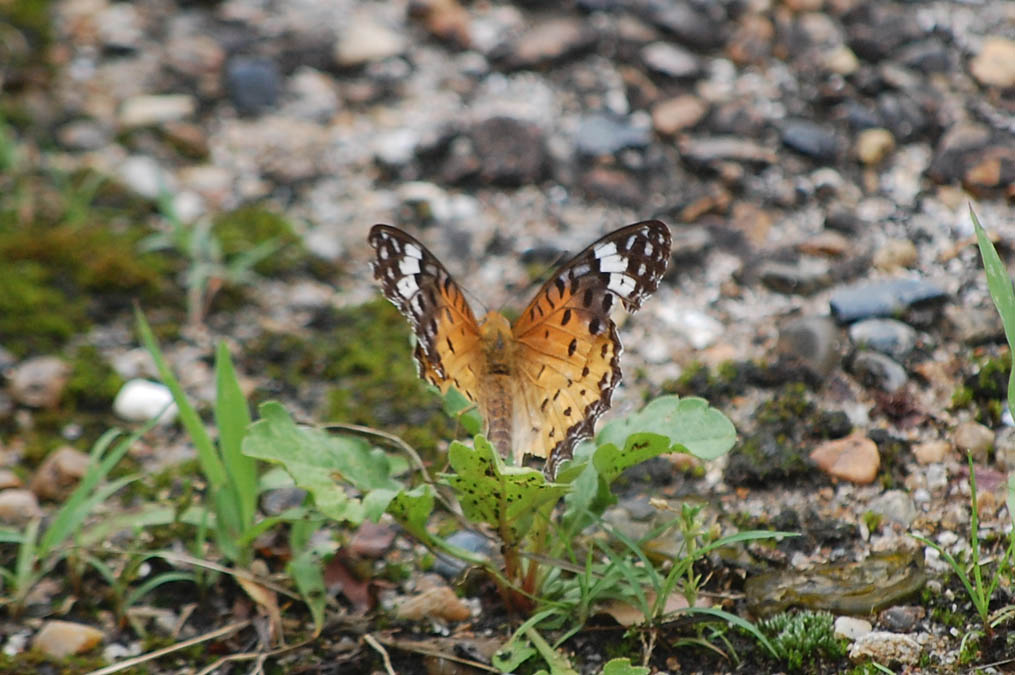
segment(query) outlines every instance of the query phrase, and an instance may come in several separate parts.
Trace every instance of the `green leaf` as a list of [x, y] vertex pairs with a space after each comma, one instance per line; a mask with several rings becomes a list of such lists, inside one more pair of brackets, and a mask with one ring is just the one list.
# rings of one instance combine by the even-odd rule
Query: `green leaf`
[[389, 503], [387, 511], [412, 535], [424, 543], [432, 540], [432, 535], [426, 530], [426, 524], [433, 510], [434, 502], [433, 489], [428, 485], [424, 484], [416, 487], [411, 490], [401, 490]]
[[456, 491], [465, 516], [473, 522], [486, 522], [511, 540], [503, 542], [509, 546], [520, 541], [529, 530], [536, 512], [548, 504], [554, 504], [570, 489], [567, 485], [548, 483], [541, 472], [524, 467], [510, 467], [505, 464], [489, 442], [481, 436], [476, 436], [474, 449], [460, 442], [451, 443], [448, 453], [449, 462], [456, 473], [441, 475]]
[[[248, 456], [282, 464], [293, 478], [296, 485], [311, 492], [317, 509], [329, 517], [357, 524], [368, 516], [377, 517], [402, 486], [390, 476], [391, 466], [385, 453], [358, 438], [346, 436], [332, 436], [320, 430], [296, 425], [284, 407], [276, 402], [265, 402], [259, 409], [261, 419], [252, 425], [242, 445], [243, 451]], [[367, 508], [357, 499], [348, 495], [345, 483], [365, 493], [377, 490], [385, 491], [371, 496]]]
[[524, 662], [537, 653], [536, 649], [533, 647], [529, 641], [520, 636], [515, 636], [506, 644], [501, 647], [493, 656], [490, 663], [501, 672], [506, 673], [513, 673]]
[[602, 675], [647, 675], [651, 672], [649, 668], [640, 666], [633, 666], [628, 658], [615, 658], [606, 663], [602, 671]]
[[600, 446], [593, 455], [593, 465], [600, 476], [609, 484], [626, 469], [656, 456], [669, 452], [671, 448], [670, 440], [665, 436], [653, 433], [636, 433], [628, 436], [623, 451], [611, 442]]
[[480, 434], [483, 427], [483, 420], [477, 407], [455, 388], [451, 387], [444, 397], [443, 410], [449, 417], [456, 418], [467, 432], [472, 435]]
[[241, 533], [252, 525], [255, 517], [258, 484], [256, 462], [242, 453], [241, 446], [243, 437], [251, 421], [246, 399], [243, 394], [225, 342], [220, 342], [217, 347], [215, 368], [217, 388], [214, 412], [219, 434], [219, 445], [237, 507], [239, 520], [235, 534]]
[[311, 612], [315, 627], [315, 635], [319, 634], [324, 624], [327, 595], [323, 574], [323, 565], [319, 553], [311, 548], [302, 551], [291, 560], [287, 567], [288, 573], [292, 577], [301, 596]]
[[618, 447], [626, 446], [625, 439], [636, 433], [651, 433], [666, 437], [674, 446], [671, 451], [686, 451], [702, 459], [714, 459], [728, 452], [736, 442], [736, 431], [733, 425], [721, 412], [710, 407], [704, 399], [693, 397], [681, 399], [676, 396], [663, 396], [653, 400], [639, 411], [623, 419], [612, 422], [604, 426], [597, 438], [598, 445], [610, 443]]
[[989, 292], [1000, 315], [1009, 346], [1012, 365], [1009, 379], [1008, 394], [1009, 411], [1015, 416], [1015, 412], [1012, 408], [1015, 403], [1015, 290], [1005, 266], [970, 205], [970, 213], [984, 266]]

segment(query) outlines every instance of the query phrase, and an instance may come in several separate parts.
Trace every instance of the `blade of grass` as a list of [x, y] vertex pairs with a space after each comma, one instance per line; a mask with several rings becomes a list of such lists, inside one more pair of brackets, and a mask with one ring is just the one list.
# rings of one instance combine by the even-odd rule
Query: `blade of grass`
[[250, 527], [255, 518], [257, 493], [257, 470], [256, 461], [242, 453], [241, 446], [244, 435], [251, 422], [251, 419], [246, 400], [240, 388], [237, 376], [226, 343], [219, 342], [216, 352], [216, 367], [217, 392], [214, 412], [219, 434], [219, 443], [222, 459], [227, 469], [229, 482], [235, 495], [240, 517], [235, 534], [240, 534]]
[[[1015, 366], [1015, 290], [1005, 266], [970, 205], [970, 213], [984, 266], [989, 292], [1001, 317], [1008, 343], [1013, 366]], [[1012, 367], [1009, 378], [1008, 393], [1008, 404], [1010, 412], [1015, 398], [1015, 367]]]
[[178, 407], [180, 419], [194, 443], [203, 472], [209, 483], [209, 489], [214, 492], [222, 490], [227, 483], [228, 479], [224, 465], [218, 456], [213, 442], [196, 411], [189, 402], [178, 381], [165, 361], [151, 328], [140, 309], [135, 307], [135, 314], [139, 333], [143, 343], [152, 356], [163, 383], [169, 388]]

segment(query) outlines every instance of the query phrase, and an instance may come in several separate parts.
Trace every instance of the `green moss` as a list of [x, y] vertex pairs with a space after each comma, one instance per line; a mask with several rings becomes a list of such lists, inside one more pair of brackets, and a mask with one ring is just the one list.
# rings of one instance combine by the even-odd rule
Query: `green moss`
[[82, 346], [77, 349], [71, 360], [72, 373], [66, 389], [64, 400], [70, 408], [77, 411], [86, 410], [104, 412], [109, 410], [114, 399], [124, 381], [105, 360], [94, 346]]
[[50, 274], [41, 264], [31, 261], [0, 261], [0, 333], [3, 337], [3, 346], [17, 356], [21, 357], [33, 352], [42, 353], [54, 351], [78, 330], [86, 325], [83, 300], [71, 298], [49, 283]]
[[250, 345], [251, 354], [264, 360], [267, 375], [283, 386], [298, 387], [306, 377], [327, 380], [333, 384], [321, 415], [322, 420], [366, 425], [399, 435], [422, 452], [434, 449], [440, 441], [456, 437], [457, 424], [442, 413], [442, 398], [430, 390], [418, 376], [411, 355], [412, 350], [407, 322], [387, 301], [379, 299], [360, 306], [331, 311], [314, 324], [321, 336], [308, 337], [285, 333], [268, 334]]
[[883, 521], [883, 516], [872, 511], [865, 511], [862, 517], [865, 525], [870, 532], [875, 532], [879, 529], [880, 525]]
[[51, 10], [52, 0], [11, 0], [13, 1], [0, 3], [0, 21], [7, 22], [19, 29], [26, 32], [30, 40], [38, 46], [48, 42], [51, 36]]
[[848, 641], [837, 639], [834, 635], [834, 618], [827, 612], [804, 611], [792, 613], [783, 613], [759, 622], [758, 627], [770, 640], [790, 671], [799, 671], [806, 665], [816, 664], [825, 659], [833, 661], [838, 661], [846, 656]]
[[755, 419], [759, 424], [772, 427], [784, 428], [788, 425], [794, 425], [814, 413], [814, 406], [808, 398], [806, 386], [802, 382], [785, 385], [777, 395], [763, 403], [755, 414]]
[[245, 206], [216, 217], [212, 230], [221, 245], [223, 255], [226, 260], [247, 253], [259, 245], [276, 245], [279, 251], [254, 265], [254, 271], [265, 276], [275, 276], [294, 271], [306, 260], [307, 254], [301, 243], [300, 239], [293, 231], [288, 221], [279, 215], [259, 206]]

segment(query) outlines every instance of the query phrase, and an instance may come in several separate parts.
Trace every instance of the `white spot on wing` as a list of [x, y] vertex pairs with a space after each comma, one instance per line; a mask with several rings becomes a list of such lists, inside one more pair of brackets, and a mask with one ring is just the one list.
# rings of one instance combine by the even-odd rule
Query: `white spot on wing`
[[612, 272], [624, 272], [627, 268], [627, 261], [623, 256], [617, 255], [611, 255], [613, 256], [602, 258], [600, 261], [600, 271], [609, 273]]
[[616, 244], [613, 242], [608, 242], [597, 247], [594, 251], [595, 256], [600, 259], [616, 255], [617, 251]]
[[381, 260], [385, 260], [389, 257], [389, 253], [386, 247], [382, 246], [378, 251], [378, 255]]
[[639, 235], [631, 235], [627, 240], [625, 244], [625, 250], [631, 250], [635, 241], [636, 241]]
[[591, 267], [587, 264], [583, 264], [581, 265], [577, 265], [571, 269], [570, 276], [571, 278], [575, 278], [583, 276], [589, 273]]
[[410, 243], [405, 245], [405, 255], [413, 258], [422, 259], [422, 253], [421, 249], [417, 246]]
[[419, 288], [414, 276], [406, 276], [397, 281], [396, 288], [401, 296], [407, 298], [412, 296]]
[[623, 274], [615, 274], [610, 274], [610, 279], [608, 285], [608, 289], [623, 297], [627, 297], [635, 290], [636, 286], [635, 280], [628, 276]]
[[650, 242], [646, 241], [645, 244], [645, 248], [644, 252], [645, 256], [651, 256], [654, 251], [654, 248]]
[[420, 271], [419, 258], [406, 256], [399, 259], [399, 269], [402, 274], [406, 275], [419, 273]]

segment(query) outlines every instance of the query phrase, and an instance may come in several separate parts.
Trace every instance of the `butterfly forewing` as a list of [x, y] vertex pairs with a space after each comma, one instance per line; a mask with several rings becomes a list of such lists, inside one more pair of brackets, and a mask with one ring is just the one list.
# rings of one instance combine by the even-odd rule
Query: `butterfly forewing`
[[421, 376], [446, 392], [452, 385], [471, 400], [476, 402], [479, 386], [477, 373], [481, 373], [478, 324], [461, 290], [437, 258], [416, 239], [397, 228], [379, 224], [371, 229], [368, 240], [375, 251], [375, 260], [372, 264], [374, 277], [380, 284], [384, 294], [408, 319], [417, 339], [415, 354]]
[[521, 405], [515, 405], [513, 438], [517, 454], [528, 453], [547, 458], [547, 473], [553, 476], [559, 463], [570, 457], [577, 442], [593, 433], [595, 421], [610, 405], [611, 396], [621, 377], [619, 358], [622, 347], [610, 314], [620, 301], [630, 312], [638, 309], [645, 298], [657, 289], [670, 257], [670, 232], [660, 221], [645, 221], [609, 233], [560, 267], [540, 289], [512, 328], [519, 347], [517, 358]]

